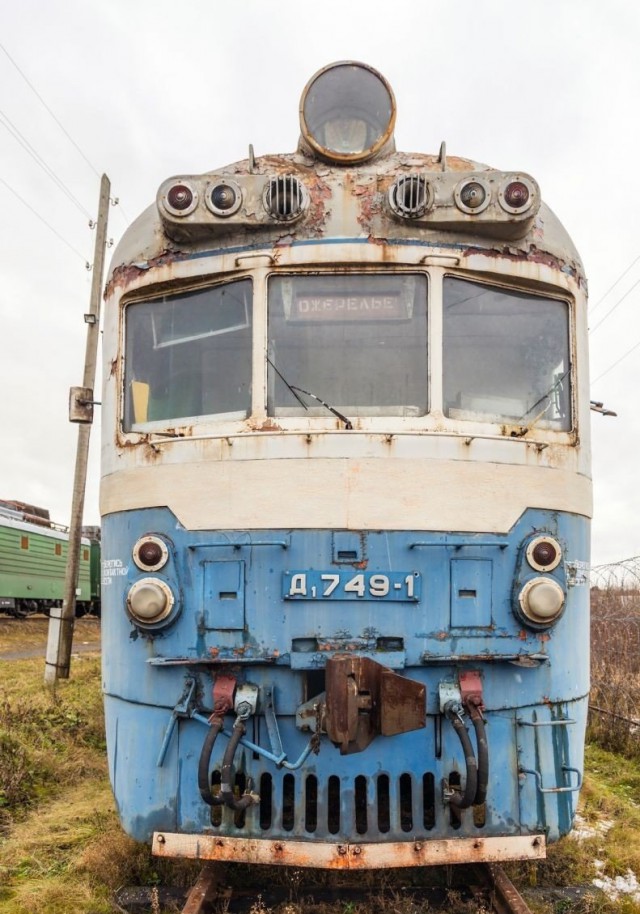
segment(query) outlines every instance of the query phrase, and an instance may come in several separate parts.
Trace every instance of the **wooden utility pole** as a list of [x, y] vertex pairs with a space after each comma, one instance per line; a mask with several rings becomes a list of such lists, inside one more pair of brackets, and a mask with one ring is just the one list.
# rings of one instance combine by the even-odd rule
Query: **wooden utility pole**
[[62, 607], [51, 608], [44, 680], [46, 684], [53, 684], [56, 680], [69, 678], [69, 673], [75, 615], [84, 504], [91, 426], [93, 419], [94, 391], [100, 324], [100, 311], [103, 281], [110, 189], [110, 180], [103, 174], [101, 181], [91, 288], [90, 309], [85, 318], [87, 333], [83, 384], [82, 388], [72, 388], [70, 393], [69, 412], [69, 421], [78, 422], [78, 435], [63, 602]]

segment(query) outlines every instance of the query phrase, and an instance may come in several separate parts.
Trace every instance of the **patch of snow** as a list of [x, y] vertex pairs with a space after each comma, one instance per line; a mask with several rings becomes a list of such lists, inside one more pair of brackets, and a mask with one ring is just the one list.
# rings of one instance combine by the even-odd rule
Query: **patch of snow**
[[616, 901], [622, 895], [628, 895], [635, 901], [640, 901], [640, 885], [635, 874], [631, 870], [627, 870], [625, 876], [595, 878], [592, 882], [592, 884], [603, 891], [611, 900]]
[[574, 839], [580, 842], [592, 838], [605, 835], [615, 824], [613, 820], [602, 819], [592, 824], [587, 822], [580, 814], [576, 814], [571, 834]]

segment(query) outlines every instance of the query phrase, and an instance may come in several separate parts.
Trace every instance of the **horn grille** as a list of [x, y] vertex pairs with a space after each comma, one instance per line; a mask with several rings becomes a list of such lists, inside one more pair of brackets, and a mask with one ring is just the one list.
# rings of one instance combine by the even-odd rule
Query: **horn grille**
[[431, 192], [428, 182], [423, 176], [413, 174], [400, 177], [390, 189], [389, 199], [392, 210], [397, 214], [406, 218], [418, 218], [423, 215], [431, 205]]
[[304, 187], [296, 177], [291, 175], [283, 175], [271, 178], [266, 188], [264, 200], [265, 208], [269, 214], [280, 221], [287, 221], [295, 219], [303, 212], [306, 204], [306, 196]]

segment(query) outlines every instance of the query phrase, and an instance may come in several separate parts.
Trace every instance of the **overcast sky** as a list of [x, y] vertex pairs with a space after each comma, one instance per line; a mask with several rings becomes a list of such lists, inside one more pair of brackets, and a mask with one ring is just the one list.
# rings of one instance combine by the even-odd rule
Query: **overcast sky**
[[[96, 217], [100, 174], [107, 172], [119, 204], [111, 209], [108, 235], [117, 243], [128, 223], [154, 200], [158, 185], [172, 174], [205, 172], [246, 157], [250, 142], [258, 154], [294, 151], [299, 133], [298, 102], [307, 79], [329, 61], [360, 59], [380, 70], [392, 84], [398, 104], [396, 144], [403, 151], [437, 152], [443, 138], [449, 152], [500, 168], [530, 172], [539, 182], [544, 198], [568, 228], [585, 263], [591, 295], [592, 396], [618, 412], [617, 420], [592, 414], [595, 501], [593, 563], [615, 561], [640, 554], [638, 447], [640, 440], [640, 233], [638, 227], [638, 173], [640, 74], [640, 5], [632, 0], [541, 0], [529, 4], [515, 0], [392, 0], [324, 0], [320, 3], [249, 0], [25, 0], [0, 6], [0, 422], [0, 496], [48, 507], [54, 520], [69, 521], [77, 429], [67, 422], [68, 387], [81, 384], [91, 277], [84, 264], [93, 259], [93, 236], [87, 220]], [[98, 524], [99, 425], [94, 425], [84, 523]]]

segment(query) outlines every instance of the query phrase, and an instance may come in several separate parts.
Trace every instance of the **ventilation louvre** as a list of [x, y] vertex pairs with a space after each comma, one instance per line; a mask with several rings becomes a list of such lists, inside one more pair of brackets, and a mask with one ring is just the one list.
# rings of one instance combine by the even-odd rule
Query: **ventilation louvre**
[[432, 200], [431, 190], [426, 178], [420, 175], [411, 174], [398, 178], [390, 190], [389, 199], [392, 210], [397, 214], [406, 218], [420, 218], [430, 208]]
[[269, 214], [280, 221], [290, 221], [300, 216], [305, 207], [306, 197], [303, 185], [294, 175], [283, 175], [271, 178], [266, 188], [264, 202], [265, 208]]

